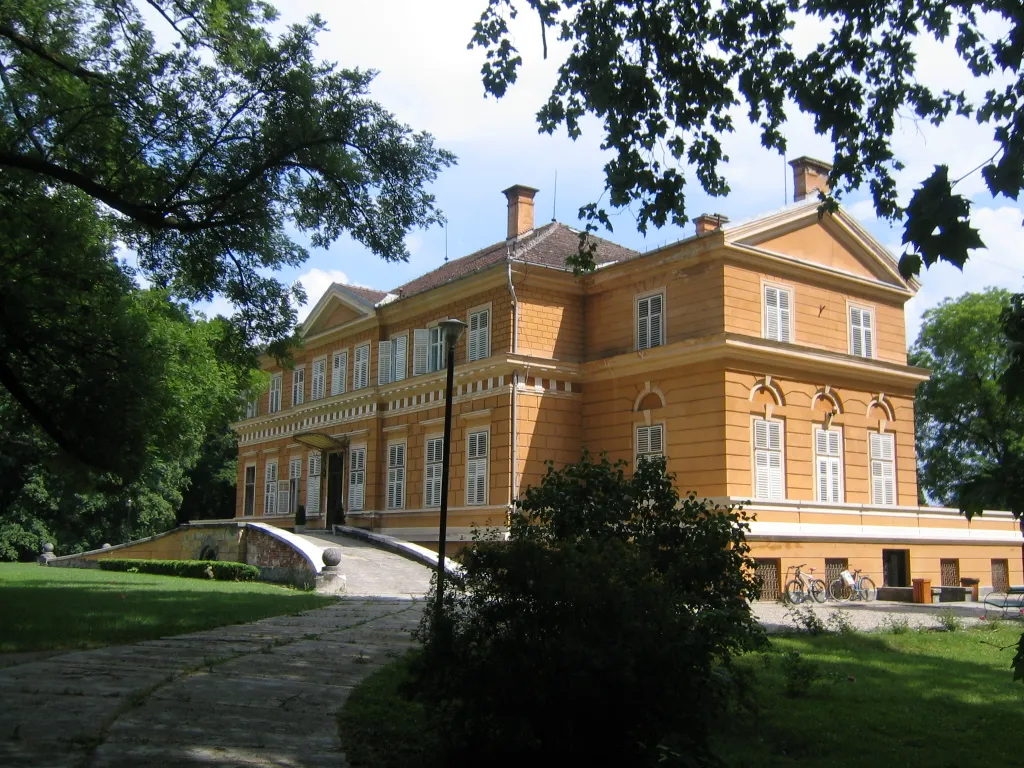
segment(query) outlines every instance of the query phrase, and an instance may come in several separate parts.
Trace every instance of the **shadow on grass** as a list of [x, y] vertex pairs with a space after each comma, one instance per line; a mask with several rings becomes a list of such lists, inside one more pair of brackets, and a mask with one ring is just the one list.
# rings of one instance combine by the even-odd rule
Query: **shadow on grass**
[[190, 584], [187, 579], [169, 579], [178, 589], [113, 581], [108, 584], [86, 583], [58, 586], [34, 585], [30, 586], [0, 585], [0, 652], [66, 650], [130, 643], [239, 623], [320, 607], [330, 603], [331, 599], [308, 593], [280, 589], [267, 593], [265, 585], [249, 590], [245, 584], [207, 583]]
[[[1020, 629], [1005, 627], [990, 631], [979, 630], [953, 633], [913, 632], [902, 635], [866, 634], [773, 638], [771, 652], [745, 657], [741, 663], [756, 672], [756, 709], [724, 725], [720, 750], [730, 766], [882, 766], [1007, 766], [1020, 764], [1019, 724], [1024, 713], [1024, 686], [1013, 682], [1008, 666], [1013, 652], [1001, 649], [1017, 641]], [[785, 696], [784, 653], [796, 652], [817, 667], [822, 677], [800, 698]]]

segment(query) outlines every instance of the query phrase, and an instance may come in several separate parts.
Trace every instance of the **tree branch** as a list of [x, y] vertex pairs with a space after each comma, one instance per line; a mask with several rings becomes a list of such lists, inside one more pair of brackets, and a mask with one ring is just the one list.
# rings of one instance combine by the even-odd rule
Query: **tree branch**
[[56, 54], [49, 51], [41, 45], [23, 36], [7, 23], [0, 20], [0, 36], [9, 40], [24, 53], [31, 53], [42, 59], [51, 63], [67, 73], [84, 80], [101, 81], [105, 79], [102, 75], [85, 68], [76, 62], [69, 63]]
[[89, 456], [81, 455], [75, 442], [63, 433], [46, 408], [36, 402], [22, 384], [15, 373], [8, 365], [6, 360], [0, 359], [0, 383], [25, 410], [29, 415], [52, 440], [63, 450], [83, 463], [101, 469], [105, 468], [93, 462]]

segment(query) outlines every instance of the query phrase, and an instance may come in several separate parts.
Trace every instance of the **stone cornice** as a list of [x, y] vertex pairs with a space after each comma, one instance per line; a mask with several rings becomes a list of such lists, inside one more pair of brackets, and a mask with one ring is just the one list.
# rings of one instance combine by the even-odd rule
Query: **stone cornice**
[[843, 354], [826, 352], [738, 334], [723, 333], [696, 339], [687, 340], [638, 352], [631, 352], [586, 363], [581, 366], [581, 381], [596, 381], [651, 372], [671, 366], [729, 359], [778, 376], [787, 376], [789, 371], [795, 371], [797, 376], [811, 374], [824, 374], [833, 381], [838, 373], [857, 380], [890, 386], [894, 384], [912, 389], [919, 383], [928, 379], [928, 372], [923, 369], [872, 359], [865, 359]]

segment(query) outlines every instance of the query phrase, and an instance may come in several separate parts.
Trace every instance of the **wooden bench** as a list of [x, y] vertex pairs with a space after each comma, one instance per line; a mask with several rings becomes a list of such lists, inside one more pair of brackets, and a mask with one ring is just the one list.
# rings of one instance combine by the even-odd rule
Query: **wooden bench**
[[1016, 617], [1024, 615], [1024, 586], [1011, 586], [1005, 591], [995, 591], [988, 594], [984, 597], [985, 615], [987, 619], [989, 609], [1000, 611], [1000, 618], [1006, 618], [1009, 614]]

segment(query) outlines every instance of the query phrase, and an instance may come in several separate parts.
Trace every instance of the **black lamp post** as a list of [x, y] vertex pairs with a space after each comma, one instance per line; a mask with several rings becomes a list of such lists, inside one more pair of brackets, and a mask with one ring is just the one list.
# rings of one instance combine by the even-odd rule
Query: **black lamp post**
[[435, 623], [439, 628], [443, 619], [443, 598], [445, 575], [445, 556], [449, 481], [451, 428], [456, 344], [467, 326], [465, 322], [455, 319], [446, 319], [439, 323], [446, 343], [447, 377], [443, 444], [438, 554], [437, 584], [435, 599]]

